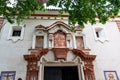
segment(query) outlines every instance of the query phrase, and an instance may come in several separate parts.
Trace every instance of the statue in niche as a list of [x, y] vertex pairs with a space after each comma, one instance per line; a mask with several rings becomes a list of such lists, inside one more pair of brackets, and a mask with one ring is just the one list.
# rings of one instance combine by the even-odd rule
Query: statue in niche
[[54, 35], [54, 47], [58, 48], [62, 48], [66, 47], [66, 37], [65, 33], [60, 30], [58, 30]]

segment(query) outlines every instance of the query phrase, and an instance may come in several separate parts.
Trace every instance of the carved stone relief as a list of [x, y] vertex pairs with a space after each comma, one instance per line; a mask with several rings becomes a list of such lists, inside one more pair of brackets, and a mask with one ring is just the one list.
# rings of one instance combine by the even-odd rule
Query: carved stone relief
[[54, 47], [57, 48], [65, 48], [66, 46], [66, 37], [65, 33], [64, 33], [60, 30], [58, 30], [54, 35]]

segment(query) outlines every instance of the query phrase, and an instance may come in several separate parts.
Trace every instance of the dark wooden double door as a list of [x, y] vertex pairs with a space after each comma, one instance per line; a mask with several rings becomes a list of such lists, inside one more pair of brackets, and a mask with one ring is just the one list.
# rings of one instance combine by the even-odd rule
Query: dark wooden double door
[[44, 67], [44, 80], [79, 80], [78, 73], [78, 67], [76, 66], [65, 66], [63, 67]]

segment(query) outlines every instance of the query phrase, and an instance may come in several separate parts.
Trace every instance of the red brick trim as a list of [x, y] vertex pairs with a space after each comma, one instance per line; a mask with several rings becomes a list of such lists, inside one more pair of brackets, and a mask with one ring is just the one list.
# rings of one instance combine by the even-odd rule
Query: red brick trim
[[120, 31], [120, 20], [118, 21], [116, 21], [119, 31]]
[[3, 26], [4, 18], [0, 18], [0, 32]]

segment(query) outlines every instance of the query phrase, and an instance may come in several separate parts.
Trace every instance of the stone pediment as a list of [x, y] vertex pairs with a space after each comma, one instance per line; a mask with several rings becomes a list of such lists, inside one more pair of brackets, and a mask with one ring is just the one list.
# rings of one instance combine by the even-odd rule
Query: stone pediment
[[49, 26], [48, 27], [47, 29], [49, 30], [56, 26], [63, 26], [68, 29], [70, 30], [70, 26], [65, 23], [61, 21], [58, 21]]
[[39, 25], [34, 28], [37, 30], [46, 30], [45, 26], [41, 25]]
[[71, 31], [71, 29], [69, 25], [61, 21], [58, 21], [56, 22], [51, 25], [47, 27], [48, 32], [50, 33], [54, 33], [59, 30], [61, 30], [65, 33], [70, 33]]
[[[71, 33], [72, 31], [71, 27], [67, 24], [62, 21], [57, 21], [55, 22], [49, 26], [45, 26], [41, 25], [41, 24], [36, 26], [35, 29], [35, 30], [44, 31], [48, 31], [48, 33], [54, 33], [58, 31], [59, 30], [63, 31], [65, 33]], [[75, 30], [78, 31], [82, 31], [81, 27], [79, 26], [75, 26]]]
[[48, 31], [50, 33], [54, 33], [58, 31], [59, 30], [61, 30], [65, 33], [70, 33], [71, 31], [71, 29], [69, 25], [61, 21], [58, 21], [49, 26], [38, 25], [35, 27], [35, 31], [36, 30]]

